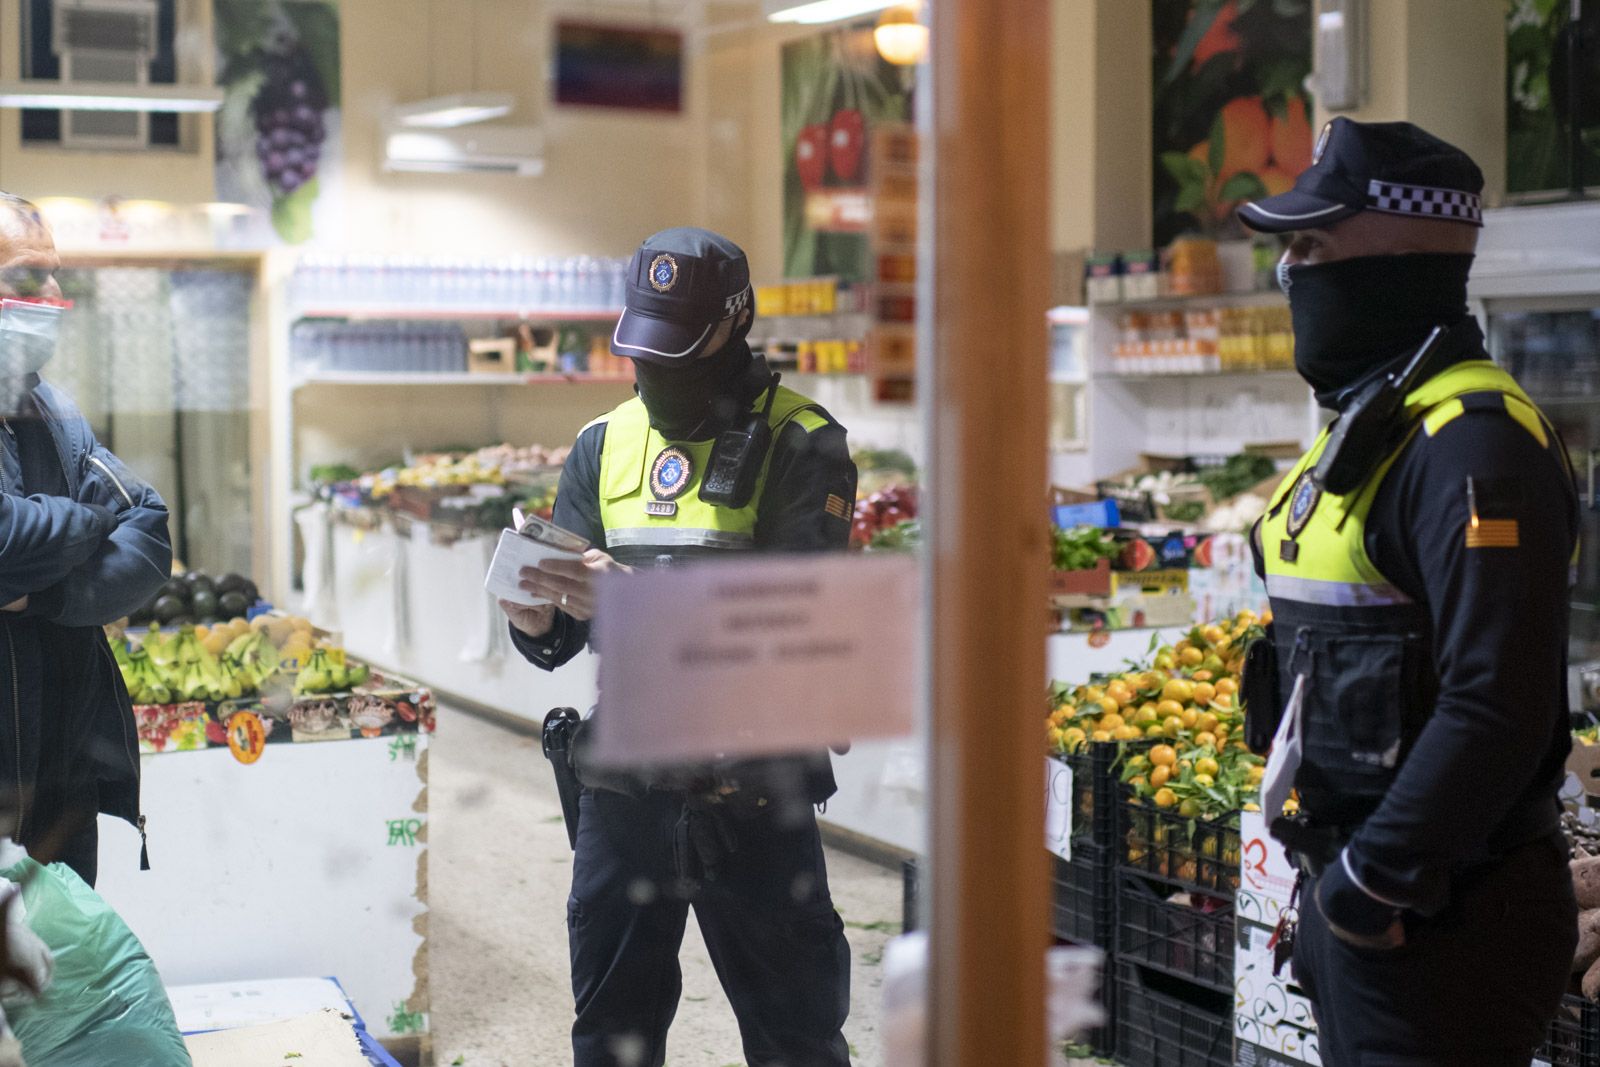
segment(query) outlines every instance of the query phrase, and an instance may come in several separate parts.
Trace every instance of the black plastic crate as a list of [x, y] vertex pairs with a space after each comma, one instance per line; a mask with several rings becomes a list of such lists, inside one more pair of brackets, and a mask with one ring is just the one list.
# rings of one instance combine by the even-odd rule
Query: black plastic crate
[[1122, 1067], [1231, 1067], [1233, 1060], [1232, 994], [1202, 988], [1129, 963], [1119, 962], [1117, 968], [1115, 1057]]
[[1124, 791], [1118, 802], [1118, 866], [1124, 870], [1175, 883], [1224, 899], [1233, 899], [1240, 883], [1241, 841], [1237, 813], [1215, 821], [1185, 818], [1175, 808], [1159, 809]]
[[1582, 996], [1566, 995], [1548, 1031], [1546, 1041], [1535, 1055], [1535, 1062], [1555, 1067], [1600, 1067], [1600, 1007]]
[[1076, 753], [1054, 757], [1073, 769], [1072, 808], [1072, 837], [1075, 845], [1081, 841], [1103, 849], [1113, 846], [1116, 837], [1117, 815], [1116, 806], [1123, 789], [1119, 779], [1122, 756], [1151, 746], [1149, 741], [1091, 742], [1082, 745]]
[[[1138, 963], [1225, 993], [1234, 989], [1234, 911], [1232, 902], [1179, 889], [1169, 883], [1153, 882], [1137, 875], [1116, 874], [1117, 916], [1115, 951], [1118, 959]], [[1172, 899], [1187, 895], [1188, 901]]]
[[1059, 940], [1111, 950], [1116, 918], [1114, 887], [1114, 871], [1109, 851], [1089, 845], [1074, 845], [1072, 862], [1052, 856], [1052, 931]]

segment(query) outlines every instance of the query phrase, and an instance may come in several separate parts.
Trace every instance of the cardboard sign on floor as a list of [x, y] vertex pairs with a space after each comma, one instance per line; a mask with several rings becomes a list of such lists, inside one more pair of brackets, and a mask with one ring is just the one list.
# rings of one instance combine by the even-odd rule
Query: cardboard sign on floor
[[240, 1029], [193, 1035], [185, 1039], [195, 1067], [282, 1067], [286, 1063], [301, 1063], [318, 1067], [371, 1067], [351, 1022], [336, 1012], [327, 1009], [288, 1020]]

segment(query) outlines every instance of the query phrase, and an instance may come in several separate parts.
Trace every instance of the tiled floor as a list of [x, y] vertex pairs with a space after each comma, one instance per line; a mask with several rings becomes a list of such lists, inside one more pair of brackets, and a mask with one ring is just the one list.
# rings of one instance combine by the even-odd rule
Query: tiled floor
[[[516, 734], [470, 715], [445, 709], [430, 751], [430, 962], [435, 1062], [443, 1067], [555, 1067], [571, 1061], [567, 1034], [572, 1012], [565, 921], [571, 858], [550, 771], [533, 737]], [[901, 917], [900, 874], [830, 850], [830, 879], [835, 903], [846, 922], [854, 957], [851, 1017], [845, 1029], [859, 1067], [879, 1067], [883, 1063], [878, 1026], [882, 948]], [[726, 1067], [743, 1064], [738, 1031], [693, 921], [683, 949], [684, 995], [669, 1040], [667, 1067]]]

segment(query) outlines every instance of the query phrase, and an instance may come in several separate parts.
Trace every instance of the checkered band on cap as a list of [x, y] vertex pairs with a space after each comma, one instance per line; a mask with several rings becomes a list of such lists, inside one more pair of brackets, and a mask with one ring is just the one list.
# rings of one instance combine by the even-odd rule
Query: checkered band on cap
[[1462, 191], [1371, 180], [1368, 190], [1368, 206], [1373, 210], [1482, 225], [1481, 198], [1475, 194]]

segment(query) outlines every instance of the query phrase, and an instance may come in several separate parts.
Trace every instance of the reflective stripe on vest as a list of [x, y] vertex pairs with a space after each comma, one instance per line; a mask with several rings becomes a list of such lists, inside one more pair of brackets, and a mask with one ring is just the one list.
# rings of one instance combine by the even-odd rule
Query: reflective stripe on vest
[[[742, 549], [753, 547], [757, 514], [777, 440], [789, 422], [796, 422], [809, 433], [828, 424], [811, 400], [780, 385], [768, 420], [773, 430], [773, 446], [764, 460], [750, 504], [740, 509], [721, 506], [700, 500], [699, 492], [715, 441], [669, 442], [651, 426], [644, 404], [635, 396], [604, 417], [607, 427], [601, 454], [600, 475], [601, 519], [608, 548], [631, 547]], [[652, 515], [646, 508], [658, 500], [650, 485], [650, 471], [658, 455], [671, 446], [687, 455], [691, 469], [686, 487], [671, 502], [676, 505], [672, 515]], [[757, 411], [764, 405], [766, 392], [753, 405]]]
[[[1265, 564], [1269, 596], [1274, 600], [1351, 608], [1404, 606], [1413, 603], [1370, 561], [1365, 544], [1365, 523], [1378, 490], [1390, 469], [1419, 430], [1432, 436], [1467, 409], [1460, 398], [1474, 393], [1500, 393], [1508, 412], [1543, 445], [1550, 440], [1542, 415], [1512, 377], [1488, 360], [1457, 363], [1420, 386], [1407, 397], [1406, 412], [1410, 430], [1364, 484], [1342, 497], [1324, 493], [1298, 537], [1290, 538], [1288, 530], [1292, 494], [1305, 472], [1314, 467], [1327, 444], [1328, 430], [1323, 431], [1311, 448], [1275, 491], [1261, 527], [1261, 546]], [[1296, 547], [1287, 560], [1281, 546], [1292, 539]]]

